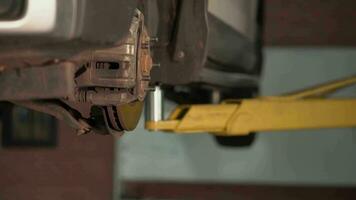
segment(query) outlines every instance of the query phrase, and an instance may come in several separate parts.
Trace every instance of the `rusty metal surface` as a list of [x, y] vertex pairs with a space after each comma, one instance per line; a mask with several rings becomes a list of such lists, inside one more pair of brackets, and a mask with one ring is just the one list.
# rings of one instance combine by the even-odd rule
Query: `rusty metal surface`
[[158, 3], [159, 18], [158, 23], [158, 32], [157, 36], [159, 39], [154, 52], [154, 60], [159, 60], [161, 66], [152, 70], [152, 78], [154, 82], [161, 82], [170, 85], [190, 83], [196, 79], [202, 68], [206, 57], [206, 50], [208, 30], [207, 19], [207, 0], [198, 0], [192, 1], [188, 0], [176, 1], [159, 0]]
[[79, 70], [83, 70], [85, 72], [77, 74], [76, 80], [78, 87], [117, 87], [119, 86], [129, 88], [135, 86], [135, 67], [131, 65], [135, 65], [135, 42], [130, 44], [123, 44], [113, 48], [97, 50], [92, 52], [88, 59], [90, 59], [89, 63], [84, 64]]
[[76, 73], [76, 81], [79, 88], [76, 95], [78, 101], [83, 102], [89, 102], [95, 105], [92, 109], [91, 116], [91, 122], [96, 131], [104, 134], [121, 133], [126, 130], [131, 130], [135, 128], [137, 124], [142, 111], [143, 101], [149, 88], [150, 78], [150, 73], [152, 66], [152, 59], [150, 53], [150, 38], [144, 26], [144, 19], [142, 13], [138, 12], [133, 21], [130, 30], [130, 34], [113, 49], [106, 49], [95, 51], [90, 54], [90, 64], [86, 64]]
[[107, 49], [101, 49], [88, 53], [87, 57], [89, 61], [83, 64], [81, 68], [77, 70], [75, 79], [77, 84], [78, 90], [76, 94], [77, 100], [81, 102], [89, 102], [98, 105], [120, 105], [144, 99], [150, 80], [150, 73], [152, 65], [152, 60], [150, 54], [150, 39], [144, 26], [143, 15], [138, 11], [132, 22], [128, 36], [122, 41], [118, 43], [116, 47]]
[[[144, 15], [138, 10], [136, 10], [128, 34], [123, 40], [117, 41], [115, 47], [105, 48], [97, 50], [83, 52], [79, 55], [71, 58], [71, 62], [58, 60], [45, 61], [38, 59], [33, 59], [27, 67], [9, 69], [5, 67], [0, 67], [0, 100], [9, 100], [15, 103], [38, 111], [47, 113], [57, 118], [66, 122], [72, 127], [76, 129], [78, 134], [83, 134], [91, 132], [102, 134], [108, 134], [121, 133], [125, 130], [131, 130], [136, 127], [142, 110], [142, 103], [148, 90], [150, 81], [150, 73], [152, 66], [152, 62], [150, 50], [150, 38], [144, 26]], [[84, 117], [78, 111], [61, 100], [84, 103], [90, 103], [92, 107], [89, 119]]]
[[150, 79], [150, 73], [152, 66], [152, 60], [150, 50], [150, 38], [144, 26], [144, 16], [138, 11], [132, 22], [129, 35], [122, 41], [117, 44], [117, 47], [110, 49], [103, 49], [89, 53], [90, 60], [89, 64], [85, 64], [76, 72], [76, 81], [78, 88], [76, 95], [77, 100], [81, 102], [88, 102], [97, 105], [92, 108], [91, 117], [91, 122], [96, 131], [103, 134], [121, 133], [126, 130], [131, 130], [135, 128], [137, 124], [142, 111], [143, 102], [149, 87]]
[[19, 100], [59, 98], [63, 98], [72, 99], [74, 94], [74, 73], [75, 67], [72, 63], [66, 62], [55, 64], [45, 66], [32, 67], [17, 69], [11, 69], [0, 72], [0, 100]]

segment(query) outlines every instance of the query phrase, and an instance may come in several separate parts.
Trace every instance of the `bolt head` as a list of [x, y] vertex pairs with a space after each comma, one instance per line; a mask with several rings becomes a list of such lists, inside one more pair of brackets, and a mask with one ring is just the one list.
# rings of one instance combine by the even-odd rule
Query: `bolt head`
[[185, 56], [185, 55], [184, 51], [180, 51], [177, 53], [177, 57], [180, 59], [184, 58]]

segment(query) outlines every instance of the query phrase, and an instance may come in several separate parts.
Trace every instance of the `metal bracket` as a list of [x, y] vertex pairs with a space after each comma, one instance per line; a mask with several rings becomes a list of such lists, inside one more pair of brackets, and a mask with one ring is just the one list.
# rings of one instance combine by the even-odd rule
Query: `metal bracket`
[[70, 99], [74, 99], [74, 77], [75, 65], [70, 62], [63, 62], [61, 63], [54, 63], [50, 65], [33, 67], [22, 68], [18, 69], [9, 69], [4, 71], [0, 73], [0, 100], [19, 100], [42, 99], [52, 99], [59, 98]]

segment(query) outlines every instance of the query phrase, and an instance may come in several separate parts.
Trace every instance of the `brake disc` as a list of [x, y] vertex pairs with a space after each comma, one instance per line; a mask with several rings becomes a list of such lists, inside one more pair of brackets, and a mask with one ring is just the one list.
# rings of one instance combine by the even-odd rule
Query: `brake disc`
[[112, 106], [107, 110], [108, 112], [109, 119], [113, 128], [117, 130], [118, 131], [130, 131], [134, 129], [137, 125], [139, 121], [143, 108], [143, 102], [141, 101], [136, 101], [131, 103], [114, 106]]

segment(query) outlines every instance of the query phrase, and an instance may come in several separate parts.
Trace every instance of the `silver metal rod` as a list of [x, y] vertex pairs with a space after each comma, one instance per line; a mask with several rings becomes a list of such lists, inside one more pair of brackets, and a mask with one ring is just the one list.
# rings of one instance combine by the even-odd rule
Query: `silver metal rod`
[[217, 89], [213, 89], [211, 92], [211, 103], [215, 104], [219, 104], [221, 101], [221, 92]]
[[159, 121], [163, 119], [163, 93], [160, 87], [161, 86], [155, 86], [155, 90], [151, 92], [149, 92], [146, 98], [145, 115], [145, 120], [148, 121]]

